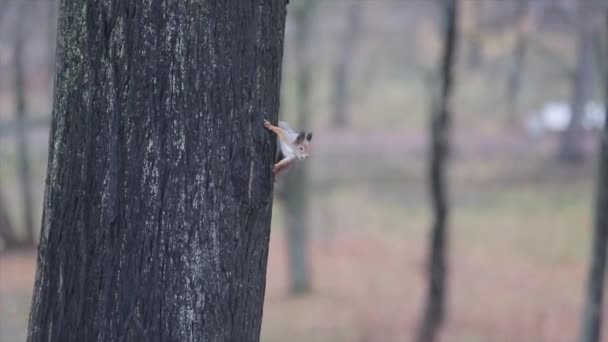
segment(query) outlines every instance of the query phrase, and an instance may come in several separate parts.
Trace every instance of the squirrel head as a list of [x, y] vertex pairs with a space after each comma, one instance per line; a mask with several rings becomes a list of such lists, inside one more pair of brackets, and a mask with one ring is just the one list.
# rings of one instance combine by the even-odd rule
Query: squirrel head
[[308, 133], [301, 131], [294, 142], [295, 152], [297, 159], [305, 159], [309, 156], [311, 148], [312, 133]]

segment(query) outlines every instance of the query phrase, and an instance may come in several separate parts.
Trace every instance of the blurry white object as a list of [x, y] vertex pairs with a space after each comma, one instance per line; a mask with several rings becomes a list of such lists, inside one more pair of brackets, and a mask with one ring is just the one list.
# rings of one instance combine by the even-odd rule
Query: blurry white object
[[546, 103], [541, 112], [541, 121], [546, 130], [551, 131], [563, 131], [567, 128], [570, 123], [571, 119], [571, 107], [569, 103], [560, 102], [558, 103]]
[[595, 102], [587, 102], [585, 109], [585, 114], [582, 120], [582, 124], [585, 129], [592, 130], [601, 130], [604, 125], [606, 114], [605, 108], [602, 104]]
[[[530, 136], [538, 137], [547, 132], [562, 132], [566, 130], [570, 123], [571, 119], [571, 105], [567, 102], [549, 102], [544, 105], [542, 110], [530, 116], [526, 121], [526, 130]], [[585, 111], [581, 123], [585, 130], [601, 130], [605, 120], [605, 110], [602, 104], [595, 102], [588, 102], [585, 107]]]

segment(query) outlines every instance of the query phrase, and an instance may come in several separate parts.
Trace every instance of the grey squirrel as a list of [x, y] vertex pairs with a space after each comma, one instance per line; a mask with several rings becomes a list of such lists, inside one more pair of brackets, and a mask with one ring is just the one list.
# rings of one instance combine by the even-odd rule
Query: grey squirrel
[[278, 137], [280, 148], [283, 158], [273, 166], [273, 172], [275, 175], [289, 168], [297, 160], [301, 160], [306, 159], [310, 155], [312, 134], [311, 132], [307, 133], [304, 130], [298, 133], [292, 129], [286, 122], [282, 121], [279, 122], [278, 126], [274, 126], [268, 121], [264, 119], [264, 126], [269, 130], [275, 133]]

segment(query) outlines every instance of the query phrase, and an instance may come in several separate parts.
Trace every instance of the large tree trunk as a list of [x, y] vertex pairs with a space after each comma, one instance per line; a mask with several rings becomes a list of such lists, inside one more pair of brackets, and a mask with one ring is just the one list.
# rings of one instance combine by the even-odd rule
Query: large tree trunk
[[276, 140], [263, 126], [263, 119], [276, 120], [278, 109], [286, 0], [177, 1], [106, 0], [90, 1], [63, 0], [60, 9], [57, 71], [47, 179], [37, 273], [29, 326], [29, 341], [259, 341], [261, 324], [271, 216], [273, 184], [271, 172]]
[[[595, 215], [595, 226], [592, 241], [592, 250], [589, 273], [587, 283], [587, 289], [581, 335], [581, 342], [597, 342], [601, 341], [601, 331], [604, 284], [607, 253], [608, 249], [607, 245], [608, 241], [608, 119], [604, 124], [603, 134], [601, 139], [599, 165], [598, 170], [598, 174]], [[604, 74], [605, 80], [605, 103], [608, 104], [608, 72]], [[608, 37], [608, 10], [606, 10], [606, 33]], [[608, 117], [608, 106], [606, 106], [606, 117]]]
[[350, 87], [349, 78], [351, 71], [355, 53], [355, 49], [361, 26], [361, 11], [362, 4], [361, 0], [352, 0], [348, 6], [347, 17], [344, 34], [340, 41], [339, 46], [338, 58], [334, 70], [334, 83], [332, 124], [333, 128], [344, 128], [347, 124], [347, 108], [350, 98], [349, 94]]
[[457, 36], [458, 0], [442, 0], [444, 15], [444, 47], [441, 65], [438, 103], [432, 114], [430, 129], [431, 137], [431, 144], [429, 170], [429, 184], [431, 195], [434, 218], [429, 240], [428, 285], [425, 309], [417, 338], [421, 342], [430, 342], [435, 341], [445, 315], [447, 268], [448, 230], [448, 193], [446, 185], [446, 165], [449, 149], [449, 129], [452, 98], [452, 76], [457, 47]]
[[577, 16], [578, 35], [577, 60], [577, 65], [572, 80], [571, 119], [567, 128], [561, 135], [558, 153], [558, 159], [565, 162], [576, 163], [582, 161], [584, 158], [583, 142], [584, 134], [582, 123], [582, 119], [584, 115], [585, 105], [589, 97], [590, 87], [591, 58], [593, 53], [592, 40], [592, 32], [589, 15], [593, 13], [589, 12], [590, 4], [586, 1], [580, 1]]
[[518, 0], [517, 7], [517, 16], [516, 39], [510, 66], [508, 73], [507, 90], [507, 123], [509, 127], [515, 127], [518, 122], [518, 103], [520, 91], [522, 75], [523, 75], [528, 37], [530, 29], [531, 23], [530, 5], [529, 0]]
[[[285, 175], [285, 184], [284, 188], [286, 215], [286, 226], [288, 249], [288, 259], [290, 290], [291, 294], [302, 294], [311, 291], [311, 271], [309, 253], [309, 234], [310, 230], [308, 218], [309, 214], [309, 178], [308, 163], [300, 163]], [[309, 46], [311, 35], [313, 13], [318, 0], [298, 0], [299, 2], [290, 12], [293, 16], [295, 27], [295, 47], [296, 81], [296, 91], [297, 129], [307, 129], [309, 125], [309, 118], [311, 113], [310, 102], [311, 78], [312, 74]]]
[[13, 48], [14, 80], [15, 106], [18, 174], [22, 198], [23, 228], [25, 232], [27, 243], [33, 245], [35, 242], [35, 231], [33, 219], [33, 195], [30, 160], [27, 137], [26, 126], [27, 117], [25, 79], [25, 74], [23, 57], [24, 29], [24, 18], [26, 2], [22, 1], [17, 4], [17, 16], [15, 31], [16, 34]]

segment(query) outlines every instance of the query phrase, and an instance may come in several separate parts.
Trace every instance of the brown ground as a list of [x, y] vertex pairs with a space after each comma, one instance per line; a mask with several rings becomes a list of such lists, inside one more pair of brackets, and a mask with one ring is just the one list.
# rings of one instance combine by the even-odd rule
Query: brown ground
[[[351, 341], [360, 342], [408, 340], [413, 333], [422, 302], [424, 278], [422, 256], [423, 248], [417, 243], [389, 234], [380, 237], [371, 233], [339, 233], [329, 240], [316, 238], [313, 246], [314, 294], [293, 299], [287, 296], [283, 235], [278, 232], [273, 235], [270, 255], [266, 305], [264, 314], [263, 341], [272, 342], [277, 341]], [[455, 248], [452, 269], [450, 305], [450, 315], [443, 340], [458, 342], [492, 342], [513, 341], [548, 342], [573, 341], [577, 333], [582, 286], [579, 280], [584, 278], [584, 269], [578, 265], [555, 265], [549, 268], [498, 255], [479, 255], [479, 250], [461, 250]], [[35, 267], [35, 256], [33, 252], [18, 252], [0, 256], [0, 342], [24, 341]]]

